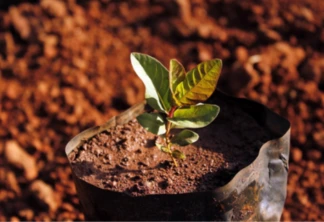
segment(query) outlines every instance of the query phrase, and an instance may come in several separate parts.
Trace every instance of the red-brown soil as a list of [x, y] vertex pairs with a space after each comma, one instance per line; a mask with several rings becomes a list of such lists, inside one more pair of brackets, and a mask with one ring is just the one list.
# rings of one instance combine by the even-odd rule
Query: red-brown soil
[[287, 199], [282, 220], [324, 220], [324, 165], [323, 161], [324, 147], [324, 2], [316, 0], [252, 0], [240, 1], [228, 0], [156, 1], [140, 0], [136, 1], [98, 0], [32, 0], [15, 0], [7, 9], [1, 0], [0, 21], [0, 214], [0, 220], [83, 220], [69, 166], [64, 150], [65, 145], [72, 137], [88, 127], [100, 124], [134, 104], [143, 100], [144, 87], [131, 68], [128, 53], [135, 51], [146, 53], [157, 58], [167, 65], [170, 58], [177, 58], [188, 69], [202, 60], [218, 57], [223, 60], [224, 66], [219, 88], [233, 95], [243, 96], [259, 101], [290, 120], [292, 124], [292, 142]]
[[244, 168], [255, 160], [262, 145], [273, 138], [266, 128], [261, 127], [252, 117], [243, 112], [240, 108], [233, 104], [229, 104], [213, 99], [221, 108], [221, 112], [213, 122], [206, 127], [194, 130], [201, 136], [196, 143], [181, 147], [173, 144], [173, 148], [185, 153], [186, 157], [184, 161], [177, 161], [179, 166], [175, 167], [169, 155], [159, 150], [155, 145], [155, 141], [162, 141], [157, 136], [147, 131], [134, 119], [127, 123], [112, 128], [86, 140], [82, 145], [70, 153], [69, 158], [76, 175], [91, 184], [104, 189], [126, 193], [133, 196], [140, 196], [150, 194], [174, 194], [196, 192], [211, 191], [228, 183], [238, 171]]

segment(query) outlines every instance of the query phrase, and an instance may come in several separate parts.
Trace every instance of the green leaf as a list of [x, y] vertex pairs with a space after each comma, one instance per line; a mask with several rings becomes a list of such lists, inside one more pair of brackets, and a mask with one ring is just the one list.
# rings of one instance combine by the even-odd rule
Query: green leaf
[[152, 133], [158, 135], [164, 134], [166, 131], [165, 124], [163, 118], [160, 114], [156, 113], [144, 113], [138, 116], [137, 115], [137, 120], [143, 128]]
[[181, 63], [179, 62], [175, 59], [171, 59], [170, 62], [170, 72], [169, 70], [170, 88], [173, 93], [174, 92], [179, 83], [183, 81], [184, 80], [186, 75], [185, 70]]
[[156, 145], [160, 151], [161, 150], [163, 152], [167, 153], [171, 153], [171, 151], [165, 146], [161, 144], [156, 143]]
[[148, 104], [153, 108], [161, 112], [165, 112], [165, 113], [169, 111], [171, 107], [170, 102], [170, 95], [171, 97], [169, 86], [169, 72], [159, 61], [152, 57], [145, 54], [137, 53], [131, 53], [131, 61], [133, 68], [138, 76], [143, 82], [146, 88], [145, 95]]
[[184, 105], [193, 105], [198, 103], [203, 102], [209, 98], [214, 91], [216, 87], [220, 74], [222, 66], [222, 61], [219, 59], [215, 59], [200, 63], [197, 67], [193, 69], [188, 72], [185, 78], [176, 88], [174, 94], [177, 100], [181, 102]]
[[184, 160], [186, 159], [186, 157], [184, 153], [178, 150], [174, 150], [173, 152], [172, 150], [172, 155], [175, 159], [179, 159]]
[[219, 106], [211, 104], [198, 104], [196, 105], [178, 108], [174, 113], [174, 116], [171, 118], [167, 118], [173, 125], [174, 128], [200, 128], [206, 126], [212, 122], [217, 116], [220, 110]]
[[185, 146], [192, 143], [196, 142], [199, 138], [199, 135], [196, 133], [190, 130], [185, 130], [187, 129], [183, 130], [178, 134], [171, 139], [171, 143], [180, 145], [181, 146]]
[[171, 59], [170, 62], [169, 78], [169, 82], [170, 86], [169, 87], [171, 91], [173, 101], [173, 105], [178, 105], [178, 106], [182, 105], [177, 99], [174, 94], [175, 91], [177, 86], [185, 79], [186, 73], [184, 68], [180, 62], [179, 62], [175, 59]]

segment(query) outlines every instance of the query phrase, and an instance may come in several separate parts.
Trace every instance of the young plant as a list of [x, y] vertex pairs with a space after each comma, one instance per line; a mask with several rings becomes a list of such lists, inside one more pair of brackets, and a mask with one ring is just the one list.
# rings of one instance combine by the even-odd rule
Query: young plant
[[[148, 55], [139, 53], [131, 53], [131, 63], [136, 73], [143, 82], [146, 88], [145, 97], [147, 102], [154, 110], [154, 112], [141, 114], [137, 118], [138, 122], [148, 131], [161, 137], [163, 141], [162, 143], [156, 143], [157, 147], [162, 151], [169, 154], [176, 166], [178, 166], [176, 159], [184, 160], [186, 157], [184, 153], [179, 150], [175, 149], [173, 145], [185, 146], [195, 142], [200, 138], [198, 134], [185, 128], [199, 128], [204, 127], [211, 123], [217, 116], [220, 110], [219, 106], [212, 104], [203, 104], [212, 94], [215, 90], [222, 66], [222, 61], [218, 59], [202, 62], [198, 66], [186, 73], [184, 67], [175, 59], [170, 59], [170, 68], [169, 72], [158, 60]], [[184, 129], [175, 135], [171, 134], [171, 129]]]

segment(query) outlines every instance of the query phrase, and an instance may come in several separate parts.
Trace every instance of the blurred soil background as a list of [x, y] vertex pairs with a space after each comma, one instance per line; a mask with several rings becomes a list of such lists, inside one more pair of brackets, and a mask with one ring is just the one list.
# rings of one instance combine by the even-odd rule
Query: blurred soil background
[[168, 67], [169, 58], [177, 58], [188, 69], [203, 60], [222, 58], [224, 66], [218, 88], [232, 95], [253, 99], [266, 105], [291, 121], [291, 151], [287, 199], [282, 220], [324, 220], [324, 124], [324, 1], [320, 0], [176, 0], [138, 0], [130, 1], [108, 0], [32, 0], [0, 0], [0, 8], [0, 216], [0, 221], [35, 220], [39, 221], [58, 220], [84, 220], [71, 176], [71, 172], [64, 149], [67, 142], [84, 129], [103, 123], [115, 115], [144, 99], [144, 87], [131, 68], [129, 54], [133, 51], [147, 53], [161, 60]]

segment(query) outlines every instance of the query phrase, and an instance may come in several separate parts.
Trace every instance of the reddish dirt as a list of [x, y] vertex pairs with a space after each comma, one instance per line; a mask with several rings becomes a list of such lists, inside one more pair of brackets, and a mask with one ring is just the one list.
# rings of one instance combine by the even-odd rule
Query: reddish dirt
[[72, 151], [69, 157], [76, 175], [89, 183], [104, 189], [122, 192], [135, 196], [140, 196], [150, 194], [172, 194], [196, 192], [211, 191], [228, 183], [238, 171], [244, 168], [255, 160], [262, 145], [272, 139], [270, 132], [261, 126], [252, 118], [235, 105], [213, 100], [221, 107], [221, 112], [213, 122], [206, 127], [194, 130], [201, 136], [196, 143], [181, 147], [173, 144], [173, 149], [179, 150], [187, 155], [185, 161], [178, 160], [179, 167], [175, 167], [169, 155], [161, 151], [155, 146], [155, 142], [162, 142], [160, 138], [144, 129], [135, 119], [123, 125], [119, 125], [90, 138], [83, 145]]
[[223, 59], [224, 65], [219, 87], [230, 94], [249, 98], [259, 101], [290, 120], [292, 124], [291, 137], [291, 153], [287, 199], [282, 220], [324, 220], [324, 165], [323, 161], [324, 145], [324, 2], [316, 0], [253, 0], [239, 1], [229, 0], [155, 1], [142, 0], [125, 2], [114, 0], [95, 0], [91, 1], [77, 0], [34, 0], [30, 3], [26, 0], [14, 0], [8, 9], [1, 1], [0, 20], [0, 208], [0, 220], [83, 220], [68, 164], [64, 151], [65, 144], [75, 135], [86, 128], [103, 123], [114, 115], [143, 99], [144, 87], [131, 68], [128, 55], [132, 51], [147, 53], [167, 64], [170, 58], [177, 58], [188, 69], [202, 60], [217, 57]]

